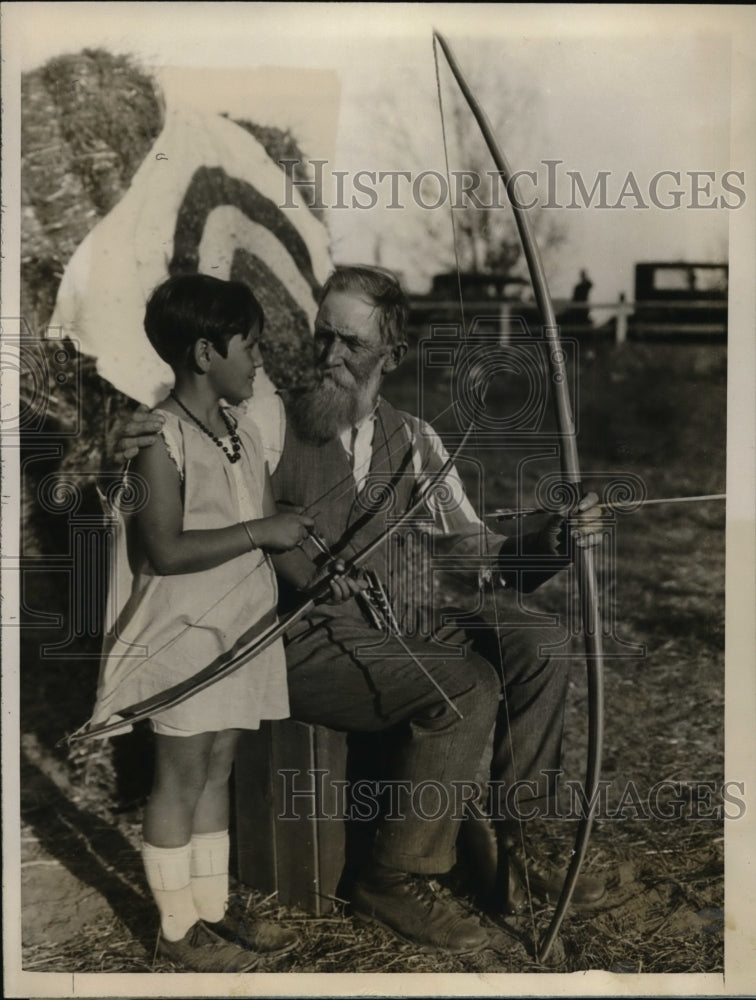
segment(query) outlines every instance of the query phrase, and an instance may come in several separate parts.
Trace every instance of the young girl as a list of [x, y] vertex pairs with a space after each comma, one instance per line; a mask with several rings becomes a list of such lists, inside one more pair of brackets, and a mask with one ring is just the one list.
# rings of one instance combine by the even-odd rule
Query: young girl
[[[92, 723], [117, 716], [118, 710], [169, 687], [225, 655], [274, 620], [277, 594], [274, 573], [264, 553], [291, 550], [306, 537], [313, 520], [296, 513], [276, 514], [256, 428], [232, 409], [252, 394], [255, 369], [262, 363], [258, 344], [263, 322], [262, 309], [246, 285], [201, 275], [173, 276], [154, 291], [146, 307], [145, 328], [152, 345], [175, 372], [175, 387], [159, 407], [165, 423], [156, 445], [141, 450], [133, 466], [146, 485], [146, 503], [130, 523], [129, 558], [134, 576], [131, 594], [106, 647]], [[156, 736], [156, 767], [152, 792], [143, 817], [143, 856], [146, 875], [161, 917], [160, 955], [189, 969], [206, 972], [245, 971], [257, 963], [259, 952], [289, 950], [297, 935], [275, 925], [249, 924], [228, 913], [229, 801], [228, 782], [239, 729], [257, 729], [261, 720], [289, 716], [284, 655], [280, 641], [222, 680], [151, 719]]]

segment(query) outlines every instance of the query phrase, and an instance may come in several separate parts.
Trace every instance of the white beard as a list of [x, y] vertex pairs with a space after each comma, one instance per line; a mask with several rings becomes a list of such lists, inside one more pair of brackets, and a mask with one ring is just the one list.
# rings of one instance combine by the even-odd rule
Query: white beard
[[335, 438], [356, 421], [361, 402], [359, 389], [349, 389], [341, 386], [330, 378], [326, 378], [303, 390], [295, 390], [286, 397], [286, 412], [300, 438], [311, 443], [323, 444]]

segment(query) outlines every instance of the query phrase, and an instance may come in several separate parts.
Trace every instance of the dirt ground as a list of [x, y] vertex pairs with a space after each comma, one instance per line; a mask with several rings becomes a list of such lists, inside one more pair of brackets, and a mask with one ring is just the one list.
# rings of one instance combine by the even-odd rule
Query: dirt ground
[[[570, 910], [549, 972], [600, 969], [629, 973], [722, 971], [724, 944], [723, 887], [724, 843], [723, 804], [734, 817], [738, 802], [723, 802], [724, 611], [724, 502], [653, 507], [614, 518], [615, 562], [602, 567], [602, 602], [610, 630], [606, 668], [606, 728], [602, 776], [606, 784], [584, 869], [607, 879], [609, 891], [603, 904], [594, 911]], [[72, 610], [61, 573], [29, 557], [24, 574], [26, 615], [21, 661], [21, 852], [23, 969], [40, 972], [171, 972], [171, 966], [154, 960], [157, 921], [143, 878], [138, 850], [142, 804], [149, 784], [150, 742], [144, 732], [103, 743], [58, 746], [59, 739], [85, 721], [93, 699], [97, 670], [97, 635], [78, 635], [72, 645], [63, 647]], [[586, 482], [621, 473], [640, 477], [650, 498], [724, 492], [726, 372], [724, 348], [627, 344], [622, 352], [603, 347], [584, 356], [580, 368], [580, 444]], [[280, 906], [276, 900], [235, 886], [261, 913], [301, 931], [302, 947], [264, 968], [282, 972], [523, 972], [543, 969], [533, 959], [532, 940], [547, 924], [552, 908], [542, 906], [520, 920], [487, 919], [491, 948], [471, 957], [428, 953], [378, 928], [355, 924], [344, 902], [322, 918]], [[586, 734], [585, 668], [577, 655], [568, 662], [571, 678], [566, 728], [565, 779], [581, 780]], [[486, 471], [485, 495], [488, 508], [517, 504], [513, 485], [517, 459], [481, 446], [477, 453]], [[69, 528], [48, 518], [38, 529], [40, 554], [63, 551]], [[411, 366], [386, 392], [392, 400], [416, 411], [416, 376]], [[565, 575], [538, 591], [534, 606], [540, 610], [564, 606]], [[574, 824], [555, 821], [549, 844], [567, 858]], [[438, 411], [448, 384], [441, 375], [426, 389]]]

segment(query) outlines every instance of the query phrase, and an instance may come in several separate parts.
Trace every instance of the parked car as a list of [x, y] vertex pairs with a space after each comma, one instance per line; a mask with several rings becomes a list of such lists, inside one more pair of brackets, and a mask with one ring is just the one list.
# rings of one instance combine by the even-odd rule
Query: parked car
[[677, 262], [645, 262], [636, 264], [635, 277], [634, 309], [628, 320], [628, 339], [675, 339], [679, 338], [718, 339], [726, 337], [727, 327], [728, 266], [724, 264]]
[[468, 321], [481, 314], [491, 318], [499, 316], [502, 307], [509, 303], [528, 305], [532, 310], [532, 303], [526, 302], [530, 289], [529, 281], [521, 277], [472, 272], [459, 272], [453, 271], [435, 275], [429, 292], [424, 295], [412, 295], [410, 302], [410, 323], [416, 326], [425, 326], [429, 324], [459, 322], [461, 313], [460, 294], [464, 307], [465, 317]]

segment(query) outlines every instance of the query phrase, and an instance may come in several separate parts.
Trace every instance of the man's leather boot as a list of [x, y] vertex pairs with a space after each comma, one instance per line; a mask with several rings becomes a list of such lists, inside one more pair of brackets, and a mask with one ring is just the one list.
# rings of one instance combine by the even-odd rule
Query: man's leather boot
[[363, 874], [355, 885], [352, 897], [352, 909], [358, 917], [380, 922], [407, 939], [422, 945], [460, 954], [480, 951], [488, 945], [488, 935], [475, 917], [467, 913], [459, 903], [447, 895], [428, 878], [379, 865], [373, 865], [369, 872]]
[[522, 912], [526, 908], [527, 894], [518, 872], [510, 863], [510, 854], [507, 840], [503, 847], [492, 822], [479, 802], [467, 802], [465, 818], [461, 824], [458, 842], [458, 853], [466, 874], [467, 885], [474, 895], [479, 906], [488, 912], [514, 914]]
[[[527, 905], [529, 895], [540, 902], [556, 904], [566, 877], [567, 867], [561, 868], [549, 860], [546, 854], [533, 852], [528, 842], [530, 824], [500, 822], [495, 824], [499, 851], [499, 863], [500, 873], [505, 868], [507, 881], [506, 913], [521, 913]], [[578, 879], [572, 897], [572, 906], [590, 908], [601, 902], [606, 894], [604, 880], [583, 873]]]

